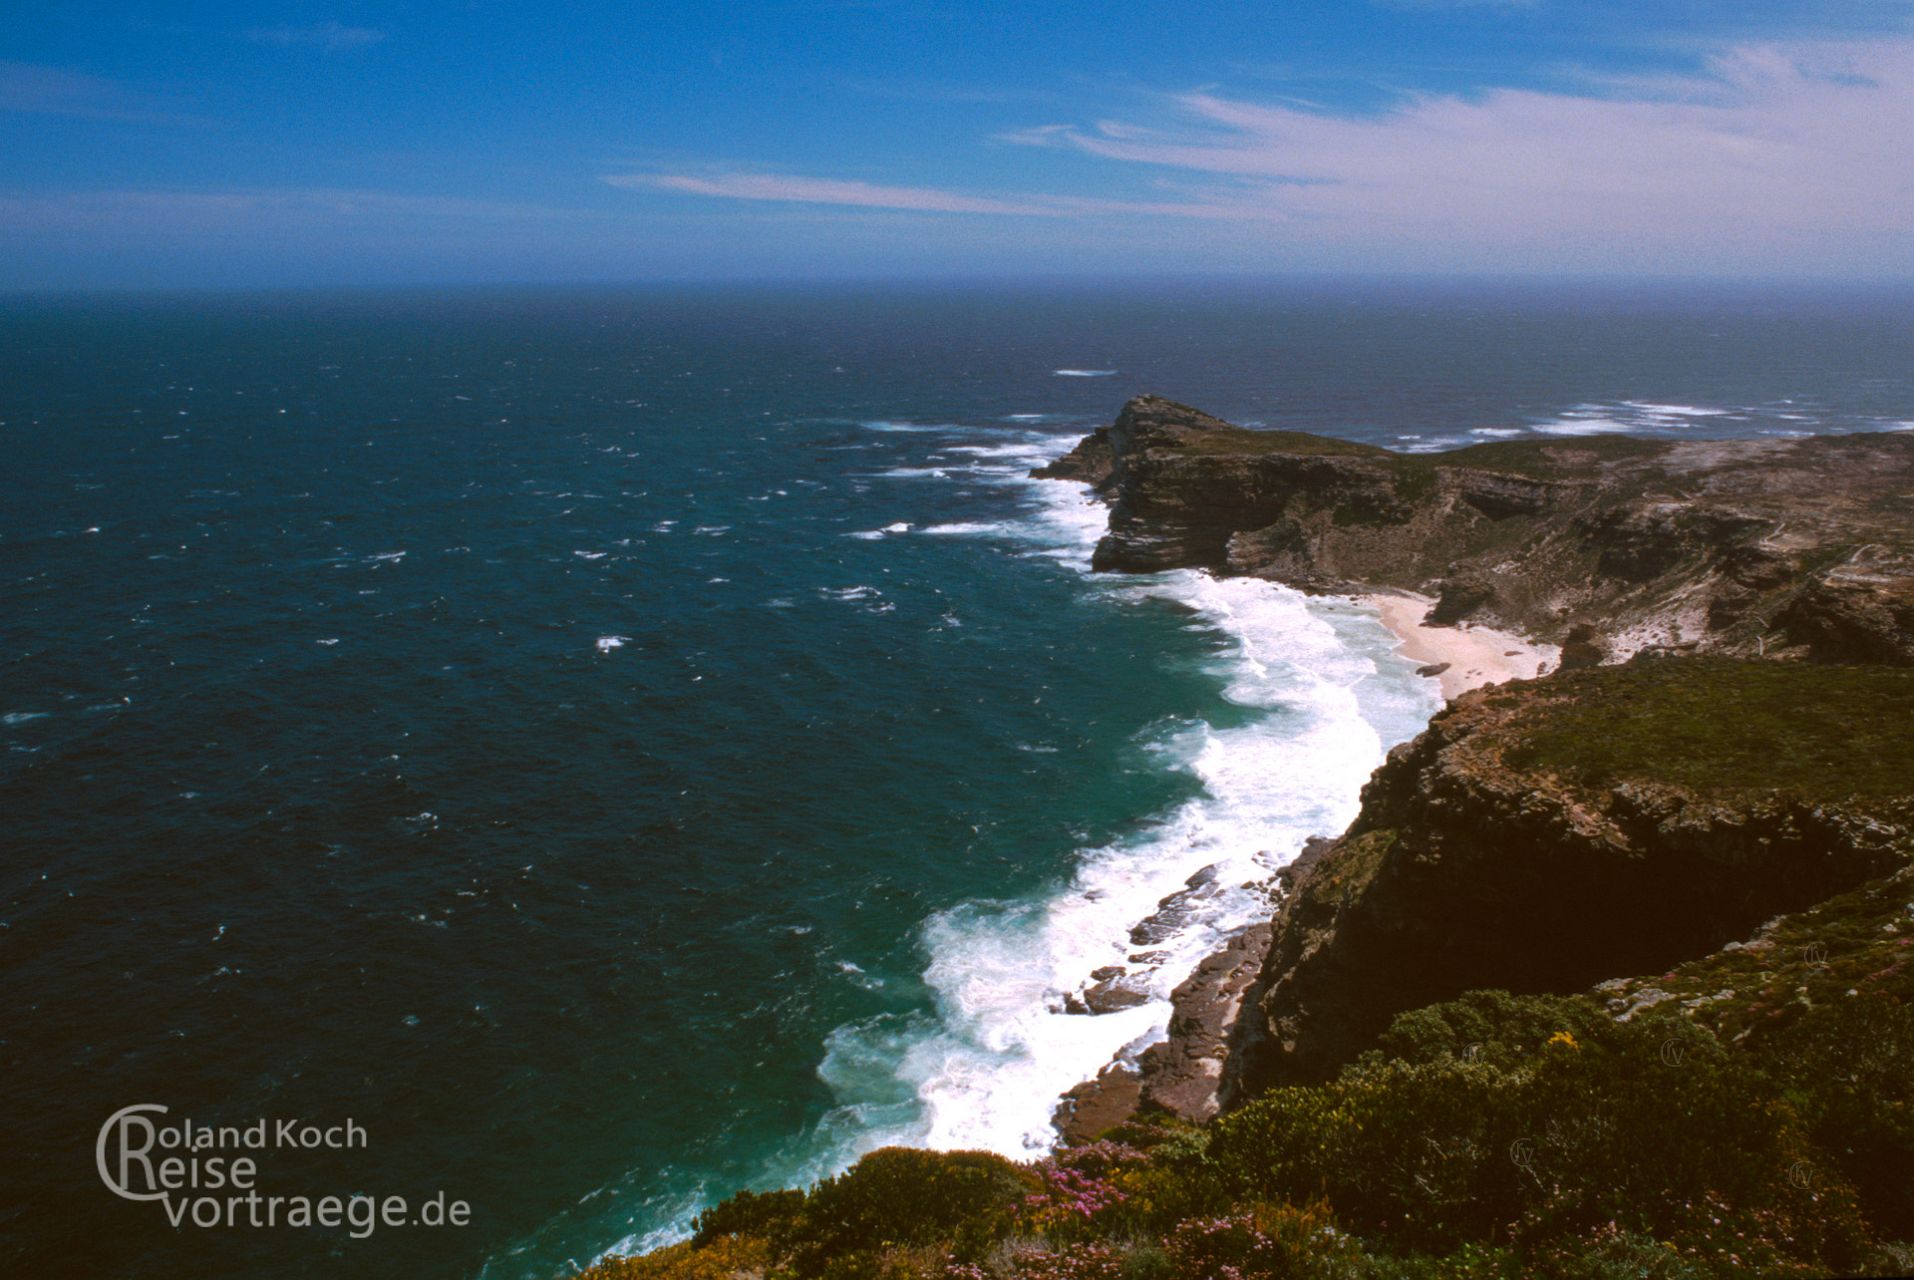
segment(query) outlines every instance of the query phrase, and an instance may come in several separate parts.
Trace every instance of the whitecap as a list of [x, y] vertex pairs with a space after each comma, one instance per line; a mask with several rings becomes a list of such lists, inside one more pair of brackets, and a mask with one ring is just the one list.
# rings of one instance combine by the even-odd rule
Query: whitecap
[[1016, 530], [1017, 526], [1009, 522], [956, 522], [927, 526], [920, 531], [929, 535], [952, 536], [994, 534], [1006, 534]]
[[13, 712], [0, 715], [0, 723], [10, 727], [49, 717], [51, 713], [41, 712]]
[[1628, 424], [1609, 418], [1580, 415], [1566, 415], [1557, 419], [1531, 424], [1530, 430], [1544, 434], [1562, 436], [1582, 436], [1604, 434], [1625, 433], [1630, 429]]
[[629, 641], [629, 637], [618, 635], [606, 635], [598, 638], [595, 642], [595, 650], [602, 654], [611, 652], [624, 646]]
[[[1074, 481], [1030, 481], [1035, 508], [1020, 526], [967, 522], [923, 529], [976, 532], [1014, 527], [1048, 555], [1086, 574], [1089, 589], [1111, 600], [1172, 600], [1225, 643], [1213, 666], [1227, 700], [1253, 714], [1221, 727], [1196, 719], [1159, 727], [1144, 744], [1161, 767], [1190, 773], [1202, 786], [1199, 795], [1164, 812], [1135, 836], [1079, 852], [1075, 874], [1047, 894], [1030, 900], [970, 903], [934, 915], [921, 930], [935, 1017], [886, 1015], [840, 1026], [829, 1038], [821, 1075], [838, 1095], [839, 1107], [818, 1130], [835, 1148], [818, 1156], [821, 1174], [885, 1143], [1035, 1155], [1057, 1140], [1050, 1121], [1058, 1095], [1120, 1055], [1133, 1055], [1166, 1034], [1171, 990], [1228, 936], [1269, 912], [1263, 884], [1313, 835], [1335, 833], [1354, 818], [1361, 786], [1388, 746], [1417, 732], [1438, 704], [1377, 621], [1344, 603], [1315, 600], [1271, 583], [1184, 571], [1126, 579], [1089, 578], [1090, 554], [1107, 525], [1107, 510]], [[1147, 1001], [1132, 1008], [1090, 1017], [1064, 1012], [1061, 995], [1084, 984], [1093, 969], [1125, 964]], [[1130, 931], [1196, 878], [1202, 886], [1141, 950]]]
[[1703, 418], [1727, 415], [1729, 410], [1718, 408], [1626, 400], [1620, 403], [1627, 407], [1655, 417]]
[[1057, 369], [1052, 371], [1055, 376], [1086, 378], [1114, 376], [1118, 371], [1114, 370], [1072, 369]]

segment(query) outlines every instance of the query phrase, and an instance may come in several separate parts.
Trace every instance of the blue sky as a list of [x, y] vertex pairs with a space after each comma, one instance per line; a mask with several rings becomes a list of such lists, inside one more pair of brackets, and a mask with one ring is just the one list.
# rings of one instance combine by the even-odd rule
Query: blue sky
[[669, 5], [578, 3], [103, 4], [17, 2], [0, 17], [0, 288], [1124, 272], [1367, 272], [1907, 278], [1914, 275], [1914, 0], [1274, 0], [1170, 5], [879, 0]]

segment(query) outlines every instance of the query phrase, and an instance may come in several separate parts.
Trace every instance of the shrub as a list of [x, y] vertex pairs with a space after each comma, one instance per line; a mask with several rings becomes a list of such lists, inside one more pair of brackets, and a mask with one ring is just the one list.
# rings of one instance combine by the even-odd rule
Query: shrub
[[1130, 1194], [1120, 1174], [1147, 1161], [1145, 1153], [1119, 1142], [1102, 1141], [1082, 1146], [1063, 1149], [1032, 1167], [1041, 1187], [1025, 1197], [1019, 1213], [1019, 1223], [1032, 1232], [1055, 1238], [1082, 1234], [1094, 1227], [1113, 1226]]
[[792, 1226], [790, 1264], [798, 1276], [876, 1275], [871, 1258], [889, 1246], [948, 1245], [963, 1259], [1005, 1234], [1023, 1197], [1037, 1188], [1031, 1172], [989, 1152], [943, 1153], [901, 1148], [887, 1148], [868, 1154], [848, 1171], [819, 1183], [808, 1195], [801, 1218]]
[[1078, 1243], [1059, 1248], [1035, 1241], [1022, 1240], [1005, 1245], [994, 1251], [987, 1263], [953, 1264], [946, 1273], [947, 1280], [1126, 1280], [1126, 1256], [1120, 1249], [1104, 1244]]
[[694, 1242], [703, 1246], [724, 1235], [745, 1234], [772, 1237], [785, 1233], [801, 1214], [805, 1200], [804, 1192], [795, 1190], [778, 1190], [764, 1193], [744, 1191], [699, 1214], [694, 1223]]
[[732, 1280], [741, 1275], [762, 1275], [770, 1263], [770, 1249], [763, 1239], [744, 1236], [726, 1236], [707, 1245], [686, 1242], [641, 1256], [609, 1260], [583, 1274], [591, 1280]]
[[1471, 991], [1453, 1000], [1398, 1015], [1379, 1039], [1371, 1060], [1393, 1059], [1411, 1063], [1429, 1063], [1445, 1057], [1474, 1061], [1509, 1062], [1532, 1054], [1545, 1045], [1552, 1035], [1564, 1032], [1583, 1043], [1602, 1040], [1613, 1025], [1609, 1016], [1592, 1000], [1585, 996], [1513, 995], [1503, 990]]
[[1865, 1215], [1885, 1237], [1914, 1238], [1914, 1065], [1914, 1010], [1897, 997], [1860, 995], [1812, 1011], [1775, 1036], [1759, 1057], [1803, 1114], [1809, 1134], [1857, 1189]]
[[1603, 1224], [1662, 1239], [1694, 1227], [1690, 1206], [1721, 1202], [1750, 1217], [1737, 1228], [1778, 1256], [1838, 1264], [1855, 1256], [1861, 1227], [1841, 1178], [1820, 1168], [1793, 1113], [1746, 1061], [1680, 1021], [1646, 1018], [1627, 1024], [1593, 1023], [1565, 1036], [1552, 1031], [1528, 1054], [1492, 1054], [1474, 1061], [1442, 1054], [1423, 1062], [1365, 1060], [1328, 1085], [1279, 1089], [1210, 1125], [1209, 1141], [1175, 1150], [1178, 1175], [1206, 1183], [1209, 1202], [1327, 1199], [1342, 1222], [1405, 1249], [1447, 1254], [1470, 1242], [1509, 1241], [1526, 1248], [1580, 1237]]
[[1304, 1209], [1286, 1205], [1267, 1205], [1221, 1217], [1190, 1219], [1179, 1226], [1168, 1239], [1168, 1250], [1179, 1280], [1349, 1280], [1367, 1274], [1366, 1259], [1360, 1245], [1333, 1225], [1325, 1207], [1319, 1204]]

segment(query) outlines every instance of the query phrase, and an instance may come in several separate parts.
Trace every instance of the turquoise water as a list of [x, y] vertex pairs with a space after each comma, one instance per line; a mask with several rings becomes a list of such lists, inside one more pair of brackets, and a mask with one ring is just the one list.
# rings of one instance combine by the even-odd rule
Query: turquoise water
[[[0, 311], [0, 584], [0, 886], [5, 1111], [13, 1156], [0, 1173], [0, 1256], [9, 1272], [550, 1277], [611, 1247], [670, 1239], [698, 1207], [734, 1190], [814, 1178], [882, 1141], [1039, 1151], [1056, 1092], [1161, 1031], [1163, 1002], [1093, 1019], [1057, 1011], [1090, 970], [1136, 953], [1128, 930], [1206, 867], [1221, 887], [1151, 950], [1156, 994], [1262, 904], [1242, 887], [1348, 820], [1368, 770], [1432, 711], [1435, 696], [1358, 606], [1186, 573], [1111, 580], [1085, 570], [1102, 515], [1075, 486], [1023, 477], [1141, 390], [1169, 394], [1238, 420], [1428, 449], [1512, 433], [1568, 436], [1617, 427], [1675, 436], [1899, 429], [1914, 423], [1914, 330], [1905, 298], [1323, 286], [488, 293], [19, 301]], [[282, 1192], [449, 1193], [473, 1205], [466, 1228], [170, 1230], [155, 1206], [114, 1200], [91, 1169], [94, 1133], [115, 1108], [151, 1100], [208, 1125], [279, 1116], [364, 1125], [367, 1149], [276, 1156], [261, 1181]]]

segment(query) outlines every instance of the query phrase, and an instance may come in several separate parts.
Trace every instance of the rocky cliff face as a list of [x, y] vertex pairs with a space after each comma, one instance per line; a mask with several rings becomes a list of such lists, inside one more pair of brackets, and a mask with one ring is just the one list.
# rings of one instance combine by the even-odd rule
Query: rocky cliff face
[[[1803, 733], [1838, 749], [1839, 721], [1788, 725], [1785, 708], [1795, 696], [1809, 719], [1826, 686], [1813, 668], [1748, 670], [1756, 664], [1671, 660], [1478, 691], [1438, 716], [1426, 733], [1395, 751], [1365, 789], [1358, 821], [1319, 856], [1284, 904], [1246, 1005], [1229, 1084], [1249, 1088], [1326, 1077], [1369, 1045], [1394, 1015], [1480, 988], [1567, 994], [1619, 976], [1658, 973], [1749, 935], [1774, 916], [1803, 909], [1899, 866], [1914, 850], [1914, 799], [1871, 783], [1864, 794], [1791, 763]], [[1706, 744], [1685, 742], [1682, 723], [1711, 704], [1722, 715], [1719, 749], [1739, 756], [1763, 741], [1775, 759], [1737, 764], [1746, 777], [1716, 771], [1685, 778], [1678, 755]], [[1577, 762], [1575, 738], [1604, 726], [1577, 723], [1591, 705], [1612, 701], [1634, 708], [1604, 722], [1609, 733], [1666, 735], [1663, 742], [1637, 740], [1619, 765], [1594, 752]], [[1766, 684], [1776, 713], [1757, 724], [1735, 724], [1748, 680]], [[1914, 673], [1860, 677], [1892, 700], [1914, 698]]]
[[1617, 660], [1646, 649], [1914, 664], [1914, 433], [1682, 444], [1615, 437], [1499, 442], [1436, 455], [1409, 455], [1304, 433], [1247, 431], [1163, 398], [1141, 397], [1038, 476], [1091, 482], [1112, 504], [1110, 528], [1094, 556], [1097, 569], [1143, 571], [1189, 566], [1271, 578], [1305, 590], [1335, 592], [1390, 588], [1423, 591], [1439, 598], [1432, 622], [1482, 621], [1570, 645], [1578, 661]]
[[1273, 1085], [1322, 1081], [1370, 1046], [1396, 1015], [1485, 987], [1524, 993], [1572, 993], [1634, 975], [1655, 975], [1756, 934], [1767, 923], [1905, 866], [1914, 855], [1914, 747], [1904, 729], [1914, 718], [1914, 670], [1669, 657], [1497, 686], [1465, 695], [1390, 756], [1365, 789], [1360, 817], [1339, 839], [1316, 842], [1286, 871], [1275, 916], [1211, 959], [1178, 991], [1170, 1039], [1068, 1100], [1062, 1119], [1072, 1136], [1084, 1136], [1131, 1108], [1156, 1109], [1199, 1120]]

